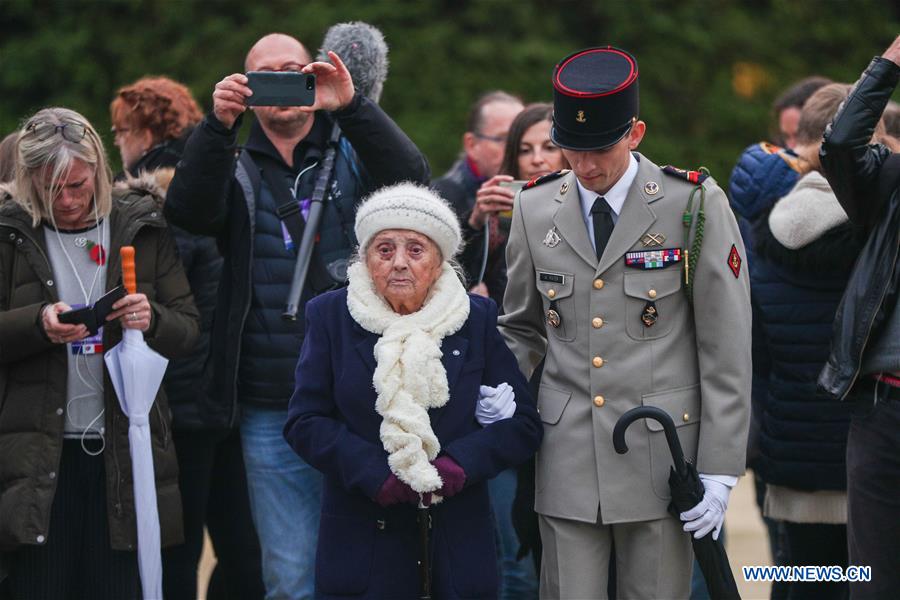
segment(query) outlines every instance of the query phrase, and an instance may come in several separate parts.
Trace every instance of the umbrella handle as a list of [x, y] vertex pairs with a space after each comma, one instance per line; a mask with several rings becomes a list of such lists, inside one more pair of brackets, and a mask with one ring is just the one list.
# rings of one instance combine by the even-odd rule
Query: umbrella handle
[[135, 251], [134, 246], [124, 246], [120, 248], [120, 253], [122, 264], [122, 271], [123, 283], [126, 289], [129, 294], [136, 294]]
[[647, 418], [655, 420], [663, 427], [669, 448], [672, 455], [674, 466], [679, 475], [684, 476], [686, 472], [686, 466], [683, 452], [674, 423], [670, 415], [658, 407], [648, 406], [639, 406], [631, 409], [621, 416], [614, 427], [613, 436], [613, 444], [617, 453], [622, 454], [626, 453], [628, 449], [625, 439], [625, 432], [630, 425], [638, 419]]

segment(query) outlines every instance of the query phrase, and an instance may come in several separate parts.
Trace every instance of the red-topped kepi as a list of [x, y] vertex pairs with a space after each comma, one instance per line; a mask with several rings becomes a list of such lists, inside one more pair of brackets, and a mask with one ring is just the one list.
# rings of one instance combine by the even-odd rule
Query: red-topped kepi
[[614, 144], [624, 137], [638, 117], [639, 106], [638, 65], [634, 57], [626, 51], [610, 46], [583, 49], [568, 56], [558, 63], [553, 73], [554, 100], [553, 123], [550, 139], [558, 146], [574, 150], [601, 150]]

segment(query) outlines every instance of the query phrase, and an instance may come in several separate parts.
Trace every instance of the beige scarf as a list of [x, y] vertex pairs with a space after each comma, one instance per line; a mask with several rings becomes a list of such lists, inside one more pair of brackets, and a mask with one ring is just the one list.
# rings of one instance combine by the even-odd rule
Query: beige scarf
[[377, 395], [375, 410], [383, 418], [380, 428], [380, 438], [389, 456], [388, 462], [392, 473], [418, 493], [434, 492], [442, 487], [442, 481], [432, 463], [440, 451], [440, 444], [431, 427], [428, 409], [442, 407], [450, 400], [446, 372], [441, 361], [442, 353], [440, 349], [443, 338], [456, 332], [462, 327], [469, 315], [469, 298], [455, 271], [445, 261], [441, 273], [420, 311], [406, 315], [397, 314], [376, 291], [366, 265], [361, 261], [349, 266], [348, 308], [353, 319], [367, 331], [381, 336], [374, 349], [376, 364], [373, 381]]

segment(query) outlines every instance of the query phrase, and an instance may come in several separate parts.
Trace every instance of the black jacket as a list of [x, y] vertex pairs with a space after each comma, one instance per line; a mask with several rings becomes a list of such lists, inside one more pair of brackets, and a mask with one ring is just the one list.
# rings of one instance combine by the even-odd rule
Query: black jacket
[[[188, 139], [185, 151], [167, 195], [166, 216], [172, 222], [194, 233], [217, 236], [224, 261], [213, 325], [211, 362], [213, 373], [209, 394], [210, 411], [230, 425], [236, 415], [237, 388], [242, 336], [252, 299], [251, 283], [255, 226], [255, 213], [249, 206], [245, 186], [259, 196], [259, 186], [236, 176], [238, 126], [228, 130], [212, 115], [208, 115]], [[402, 181], [428, 182], [429, 173], [427, 161], [415, 145], [377, 105], [357, 94], [347, 108], [333, 113], [316, 113], [315, 119], [336, 120], [368, 173], [369, 186], [352, 201], [353, 213], [347, 216], [352, 226], [356, 205], [364, 195], [382, 186]], [[293, 371], [284, 374], [284, 379], [293, 382]], [[286, 406], [289, 398], [285, 397], [277, 406]]]
[[860, 254], [835, 317], [831, 354], [819, 377], [819, 386], [830, 395], [844, 399], [860, 374], [860, 366], [865, 348], [875, 339], [897, 303], [900, 278], [900, 199], [896, 193], [900, 181], [900, 155], [893, 154], [883, 145], [868, 145], [876, 125], [900, 78], [900, 67], [882, 57], [875, 57], [826, 131], [820, 154], [823, 169], [834, 192], [853, 224], [867, 232], [868, 238]]
[[[192, 352], [186, 356], [170, 361], [163, 383], [172, 413], [173, 427], [177, 429], [197, 429], [220, 428], [227, 424], [223, 418], [216, 418], [215, 410], [209, 415], [206, 398], [202, 391], [208, 388], [210, 374], [206, 366], [209, 353], [213, 314], [215, 306], [217, 289], [222, 269], [222, 261], [214, 237], [195, 235], [171, 224], [169, 228], [175, 241], [200, 317], [200, 334]], [[184, 151], [185, 144], [191, 132], [189, 129], [182, 137], [164, 142], [152, 148], [129, 169], [129, 176], [138, 177], [144, 172], [152, 173], [164, 196], [174, 170]]]
[[474, 173], [466, 157], [462, 155], [445, 174], [435, 180], [432, 186], [444, 199], [448, 201], [461, 221], [466, 218], [474, 205], [476, 194], [483, 180]]

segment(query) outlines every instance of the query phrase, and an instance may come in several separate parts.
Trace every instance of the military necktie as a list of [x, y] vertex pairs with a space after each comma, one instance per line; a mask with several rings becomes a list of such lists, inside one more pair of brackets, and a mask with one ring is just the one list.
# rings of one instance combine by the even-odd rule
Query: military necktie
[[597, 259], [599, 261], [612, 233], [614, 227], [614, 223], [612, 217], [612, 209], [603, 197], [598, 197], [595, 201], [591, 210], [593, 221], [594, 237]]

